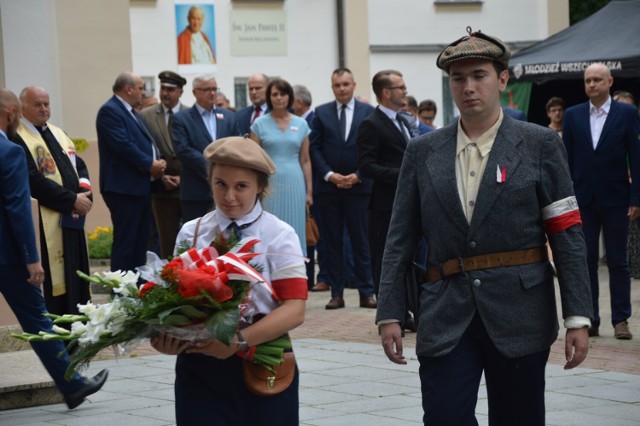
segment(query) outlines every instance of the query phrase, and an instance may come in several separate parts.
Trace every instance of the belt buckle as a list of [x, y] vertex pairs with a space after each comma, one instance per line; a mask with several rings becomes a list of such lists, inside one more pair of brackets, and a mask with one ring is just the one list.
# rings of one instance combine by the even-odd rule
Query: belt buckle
[[464, 265], [464, 261], [462, 257], [457, 257], [458, 262], [460, 270], [459, 274], [460, 273], [464, 273], [465, 271]]

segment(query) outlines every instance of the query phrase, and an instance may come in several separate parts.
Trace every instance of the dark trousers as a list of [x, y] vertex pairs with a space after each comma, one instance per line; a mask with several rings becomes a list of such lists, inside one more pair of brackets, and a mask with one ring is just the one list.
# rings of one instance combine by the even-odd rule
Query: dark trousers
[[[36, 334], [41, 331], [51, 331], [53, 324], [50, 318], [44, 317], [43, 313], [47, 312], [42, 294], [39, 287], [27, 283], [28, 273], [24, 265], [0, 265], [0, 290], [19, 322], [24, 332]], [[69, 363], [69, 357], [63, 343], [59, 341], [49, 341], [47, 342], [32, 342], [31, 346], [60, 391], [63, 395], [72, 392], [83, 384], [83, 380], [77, 373], [69, 382], [63, 378]]]
[[613, 325], [626, 321], [631, 315], [631, 297], [630, 276], [627, 251], [627, 245], [629, 221], [627, 215], [628, 207], [602, 207], [593, 201], [589, 206], [580, 208], [587, 249], [587, 259], [589, 271], [594, 312], [593, 326], [600, 326], [599, 303], [599, 285], [598, 274], [599, 252], [599, 237], [602, 230], [609, 274], [609, 286], [611, 305], [611, 320]]
[[180, 201], [177, 196], [171, 196], [163, 194], [152, 194], [152, 209], [158, 231], [161, 257], [165, 259], [173, 255], [176, 238], [180, 228], [182, 218]]
[[212, 210], [213, 205], [213, 201], [180, 200], [180, 206], [184, 223], [199, 218], [203, 216]]
[[299, 375], [297, 368], [293, 382], [287, 389], [280, 394], [268, 397], [261, 397], [249, 392], [242, 379], [243, 370], [241, 359], [235, 355], [224, 360], [201, 354], [181, 354], [177, 358], [176, 367], [175, 396], [176, 424], [180, 426], [297, 426], [299, 422], [299, 399], [298, 395]]
[[361, 297], [369, 297], [373, 295], [373, 285], [371, 273], [371, 264], [369, 247], [367, 235], [368, 231], [368, 214], [367, 207], [369, 198], [369, 194], [354, 194], [339, 191], [330, 193], [322, 193], [322, 214], [326, 236], [327, 252], [327, 270], [332, 286], [332, 297], [342, 297], [345, 285], [345, 271], [343, 250], [344, 246], [344, 229], [346, 225], [352, 245], [354, 260], [355, 283]]
[[545, 422], [545, 407], [544, 398], [545, 382], [544, 373], [550, 350], [518, 358], [508, 358], [501, 354], [491, 341], [481, 320], [476, 316], [454, 350], [443, 357], [419, 357], [421, 385], [425, 426], [473, 426], [478, 425], [475, 415], [478, 391], [482, 374], [484, 372], [488, 398], [490, 426], [543, 426]]
[[381, 277], [381, 269], [384, 250], [392, 212], [390, 211], [371, 211], [370, 216], [369, 237], [369, 241], [371, 253], [373, 282], [375, 295], [376, 293], [377, 296]]
[[121, 270], [132, 270], [146, 263], [146, 254], [150, 228], [150, 224], [152, 217], [150, 195], [142, 196], [134, 196], [108, 192], [101, 195], [110, 211], [113, 228], [113, 241], [111, 259], [111, 267], [112, 271]]

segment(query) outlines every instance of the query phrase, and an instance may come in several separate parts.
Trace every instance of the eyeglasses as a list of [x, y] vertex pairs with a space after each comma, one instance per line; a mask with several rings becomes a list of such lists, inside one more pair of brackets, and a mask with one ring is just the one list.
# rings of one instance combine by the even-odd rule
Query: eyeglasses
[[403, 85], [404, 86], [390, 86], [385, 88], [392, 90], [400, 89], [402, 91], [407, 91], [407, 87]]
[[215, 93], [218, 89], [217, 87], [213, 87], [211, 88], [196, 88], [195, 90], [201, 91], [202, 92], [211, 93]]

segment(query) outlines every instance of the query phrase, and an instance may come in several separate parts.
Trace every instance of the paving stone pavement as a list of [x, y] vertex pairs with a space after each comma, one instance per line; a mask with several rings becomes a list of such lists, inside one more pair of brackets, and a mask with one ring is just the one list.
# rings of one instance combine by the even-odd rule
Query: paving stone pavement
[[[310, 293], [305, 323], [291, 333], [300, 369], [300, 425], [320, 425], [385, 426], [422, 424], [418, 362], [414, 352], [415, 334], [407, 334], [404, 343], [409, 365], [399, 366], [388, 361], [382, 351], [374, 322], [375, 310], [359, 308], [357, 290], [345, 290], [346, 308], [334, 311], [323, 309], [329, 298], [329, 293]], [[562, 368], [564, 361], [564, 342], [560, 339], [553, 347], [547, 371], [547, 425], [616, 426], [640, 425], [640, 321], [637, 316], [631, 318], [630, 327], [637, 334], [632, 341], [616, 341], [608, 324], [609, 300], [606, 294], [601, 294], [602, 317], [601, 337], [591, 339], [589, 357], [579, 368], [567, 371]], [[110, 377], [104, 388], [76, 410], [68, 410], [61, 404], [0, 412], [0, 426], [69, 425], [174, 425], [173, 397], [174, 357], [157, 354], [148, 344], [142, 343], [128, 356], [116, 359], [106, 351], [92, 364], [87, 374], [94, 374], [102, 368], [110, 368]], [[480, 387], [477, 415], [480, 425], [488, 425], [485, 389]], [[632, 296], [634, 312], [640, 310], [640, 281], [634, 279]], [[602, 288], [606, 289], [606, 276], [602, 275]]]

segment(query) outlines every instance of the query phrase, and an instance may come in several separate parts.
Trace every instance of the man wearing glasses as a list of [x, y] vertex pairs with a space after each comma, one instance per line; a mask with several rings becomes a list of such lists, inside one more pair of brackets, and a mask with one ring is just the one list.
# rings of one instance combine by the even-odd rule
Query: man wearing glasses
[[234, 113], [228, 110], [215, 107], [215, 100], [218, 87], [214, 75], [201, 75], [194, 78], [193, 83], [193, 93], [197, 101], [191, 108], [179, 112], [174, 115], [172, 124], [171, 135], [174, 151], [181, 163], [180, 178], [180, 202], [183, 220], [185, 222], [202, 216], [212, 209], [211, 191], [207, 176], [207, 165], [202, 152], [211, 142], [224, 137], [237, 135], [237, 128]]
[[[378, 102], [377, 108], [360, 124], [358, 132], [359, 168], [361, 175], [374, 181], [369, 206], [370, 215], [369, 228], [369, 241], [371, 252], [374, 290], [377, 295], [380, 280], [382, 259], [399, 175], [399, 171], [407, 144], [411, 136], [409, 125], [405, 117], [400, 111], [406, 104], [407, 89], [401, 72], [393, 70], [384, 70], [375, 74], [372, 81], [372, 87]], [[404, 325], [412, 331], [416, 331], [408, 314]]]

